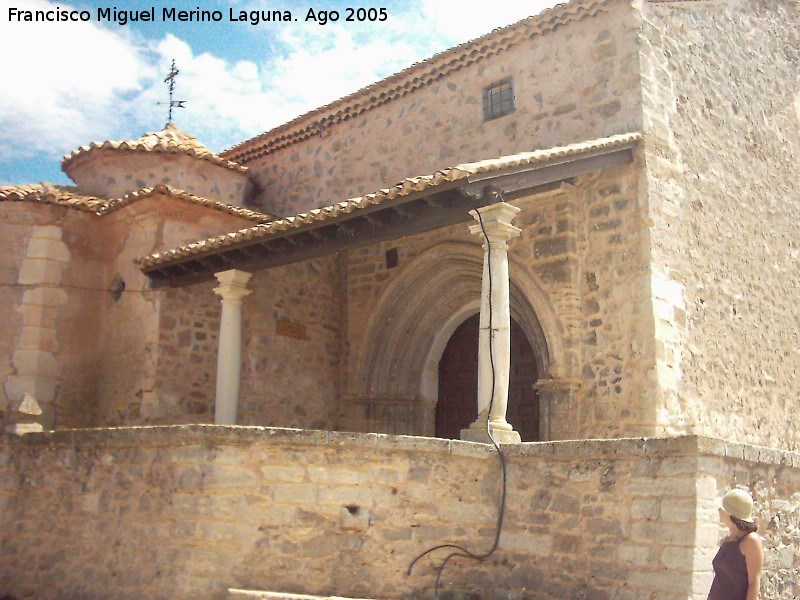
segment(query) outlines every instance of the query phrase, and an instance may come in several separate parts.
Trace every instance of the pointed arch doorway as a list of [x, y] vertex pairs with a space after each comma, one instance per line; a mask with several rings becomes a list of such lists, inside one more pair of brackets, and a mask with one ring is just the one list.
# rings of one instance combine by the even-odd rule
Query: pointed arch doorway
[[[467, 428], [477, 416], [477, 388], [479, 315], [475, 314], [464, 321], [452, 334], [446, 346], [439, 363], [438, 399], [435, 414], [435, 435], [442, 438], [459, 439], [461, 429]], [[532, 347], [522, 328], [512, 317], [511, 324], [511, 365], [507, 419], [520, 434], [522, 442], [540, 440], [539, 407], [538, 396], [533, 386], [539, 379], [536, 356]]]

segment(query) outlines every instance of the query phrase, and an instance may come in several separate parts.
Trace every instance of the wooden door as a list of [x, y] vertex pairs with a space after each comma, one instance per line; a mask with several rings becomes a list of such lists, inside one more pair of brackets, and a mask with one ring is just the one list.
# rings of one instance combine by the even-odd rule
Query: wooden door
[[465, 429], [475, 420], [477, 413], [478, 340], [479, 328], [479, 314], [468, 319], [458, 327], [451, 337], [445, 349], [439, 364], [439, 384], [438, 401], [436, 407], [436, 437], [459, 439], [461, 429]]
[[539, 379], [537, 371], [536, 358], [532, 347], [520, 326], [512, 318], [511, 327], [511, 364], [507, 420], [520, 434], [522, 441], [536, 441], [540, 440], [538, 395], [533, 387]]
[[[479, 315], [473, 315], [455, 330], [446, 347], [439, 364], [439, 392], [436, 410], [436, 437], [459, 439], [461, 429], [467, 428], [477, 417], [478, 330], [479, 326]], [[538, 397], [533, 387], [538, 379], [535, 353], [521, 328], [512, 318], [511, 331], [511, 367], [507, 419], [520, 434], [523, 441], [535, 441], [539, 439], [539, 408]]]

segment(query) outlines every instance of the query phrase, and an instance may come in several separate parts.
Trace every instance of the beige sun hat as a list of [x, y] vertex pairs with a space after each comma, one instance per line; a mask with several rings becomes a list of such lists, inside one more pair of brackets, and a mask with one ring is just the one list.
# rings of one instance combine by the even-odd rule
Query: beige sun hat
[[744, 490], [736, 488], [731, 490], [724, 495], [720, 503], [721, 507], [731, 516], [750, 523], [754, 522], [753, 513], [753, 500], [750, 494]]

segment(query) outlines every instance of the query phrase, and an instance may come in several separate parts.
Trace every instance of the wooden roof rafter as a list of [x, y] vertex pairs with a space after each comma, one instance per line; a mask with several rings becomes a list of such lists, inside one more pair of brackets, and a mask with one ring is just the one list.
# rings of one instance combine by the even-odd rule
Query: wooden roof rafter
[[[414, 188], [418, 179], [406, 180], [396, 188], [402, 190], [391, 199], [362, 204], [346, 212], [333, 213], [334, 206], [317, 211], [316, 216], [306, 213], [290, 219], [282, 230], [256, 228], [223, 237], [225, 244], [215, 247], [201, 243], [179, 249], [184, 255], [166, 255], [142, 264], [140, 268], [151, 280], [152, 287], [181, 286], [212, 279], [215, 272], [232, 268], [253, 271], [261, 270], [359, 248], [472, 220], [468, 211], [497, 202], [550, 191], [585, 174], [631, 163], [634, 159], [634, 149], [640, 138], [639, 134], [627, 134], [571, 147], [569, 153], [559, 149], [538, 152], [542, 155], [531, 161], [500, 159], [456, 167], [457, 174], [453, 180], [441, 180]], [[464, 168], [474, 166], [474, 172], [464, 176]], [[248, 233], [251, 239], [238, 240], [237, 235]]]

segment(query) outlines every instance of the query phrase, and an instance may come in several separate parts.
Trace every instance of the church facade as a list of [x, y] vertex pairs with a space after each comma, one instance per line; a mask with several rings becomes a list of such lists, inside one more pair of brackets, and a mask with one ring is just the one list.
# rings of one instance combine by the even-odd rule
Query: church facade
[[[465, 538], [464, 522], [491, 530], [497, 478], [485, 447], [457, 441], [483, 415], [478, 392], [482, 310], [508, 316], [507, 422], [525, 444], [503, 446], [510, 453], [510, 515], [497, 560], [454, 568], [449, 590], [482, 598], [705, 598], [716, 534], [714, 499], [732, 485], [748, 486], [757, 498], [767, 550], [766, 598], [794, 598], [798, 579], [798, 343], [800, 112], [798, 3], [575, 0], [451, 49], [217, 155], [174, 125], [126, 142], [95, 142], [65, 157], [62, 166], [76, 186], [31, 185], [0, 188], [2, 300], [8, 308], [0, 324], [0, 402], [11, 431], [26, 397], [35, 399], [44, 433], [4, 436], [4, 503], [23, 525], [4, 545], [7, 560], [0, 580], [10, 593], [47, 597], [21, 566], [32, 560], [47, 572], [56, 598], [72, 594], [165, 597], [215, 597], [235, 587], [383, 598], [423, 597], [432, 584], [425, 574], [403, 579], [400, 567], [439, 538]], [[182, 507], [199, 518], [155, 519], [165, 536], [183, 541], [164, 551], [164, 577], [145, 567], [140, 580], [111, 577], [118, 564], [59, 580], [57, 560], [29, 547], [52, 545], [66, 553], [71, 539], [94, 539], [78, 522], [82, 511], [124, 524], [125, 535], [153, 549], [155, 539], [121, 516], [147, 519]], [[498, 206], [512, 206], [500, 217], [508, 294], [485, 294], [486, 222]], [[24, 516], [26, 505], [45, 512], [60, 489], [73, 497], [55, 512], [64, 529], [52, 538]], [[219, 302], [232, 292], [242, 335], [230, 337]], [[221, 397], [233, 393], [235, 421], [218, 419]], [[234, 387], [222, 371], [221, 354], [236, 356]], [[225, 529], [235, 530], [250, 554], [239, 564], [229, 556], [242, 551]], [[583, 540], [577, 522], [589, 519], [594, 541]], [[298, 559], [308, 577], [286, 571]]]

